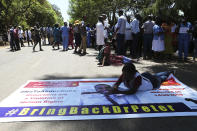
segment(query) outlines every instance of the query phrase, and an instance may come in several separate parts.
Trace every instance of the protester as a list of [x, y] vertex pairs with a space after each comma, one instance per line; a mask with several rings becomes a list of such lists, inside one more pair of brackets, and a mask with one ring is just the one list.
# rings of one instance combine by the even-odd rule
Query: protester
[[119, 16], [117, 26], [115, 33], [117, 41], [117, 55], [126, 55], [124, 54], [125, 52], [125, 38], [126, 24], [126, 19], [123, 14], [123, 10], [121, 10], [118, 12]]
[[172, 55], [174, 51], [173, 50], [173, 44], [172, 46], [173, 38], [173, 34], [171, 32], [171, 27], [172, 29], [171, 25], [171, 21], [169, 19], [164, 23], [162, 24], [162, 28], [163, 28], [165, 33], [164, 34], [165, 36], [164, 41], [165, 45], [165, 49], [164, 53], [168, 56], [165, 57], [170, 60], [172, 59]]
[[144, 60], [149, 59], [151, 59], [152, 55], [152, 49], [153, 33], [153, 28], [154, 24], [152, 20], [152, 17], [150, 16], [148, 16], [147, 21], [143, 24], [142, 28], [143, 28], [144, 35], [142, 36], [144, 37], [143, 42], [143, 51], [144, 49], [143, 54], [144, 55], [143, 58]]
[[16, 25], [14, 28], [14, 41], [16, 46], [16, 50], [21, 50], [19, 42], [19, 38], [18, 27]]
[[179, 26], [179, 37], [178, 35], [179, 40], [178, 45], [179, 57], [179, 61], [182, 61], [182, 58], [184, 52], [184, 61], [188, 61], [188, 51], [190, 39], [189, 30], [190, 32], [190, 25], [183, 17], [181, 24]]
[[68, 27], [67, 22], [64, 22], [64, 26], [61, 28], [62, 38], [63, 47], [63, 51], [68, 51], [69, 35], [69, 27], [68, 29], [67, 25]]
[[50, 39], [53, 33], [52, 32], [52, 28], [50, 26], [49, 24], [46, 30], [48, 41], [48, 45], [52, 45], [51, 40]]
[[104, 38], [107, 39], [108, 37], [108, 33], [109, 23], [107, 17], [107, 15], [105, 14], [100, 15], [103, 17], [104, 31]]
[[100, 51], [97, 57], [98, 61], [99, 61], [98, 65], [101, 67], [105, 66], [109, 66], [110, 64], [110, 57], [111, 53], [110, 44], [112, 42], [107, 41], [106, 40], [105, 45]]
[[55, 27], [53, 32], [54, 40], [54, 44], [52, 46], [54, 50], [56, 45], [57, 46], [59, 51], [60, 47], [59, 46], [61, 42], [60, 38], [61, 40], [61, 32], [59, 28], [59, 24], [55, 24]]
[[172, 41], [173, 51], [176, 52], [178, 48], [178, 44], [177, 35], [178, 34], [177, 25], [175, 21], [173, 19], [171, 22], [171, 29], [172, 37]]
[[35, 44], [35, 34], [34, 27], [31, 27], [31, 31], [30, 29], [31, 33], [31, 35], [33, 43]]
[[89, 48], [91, 44], [91, 29], [89, 24], [88, 23], [86, 27], [87, 35], [87, 47]]
[[41, 29], [41, 37], [43, 45], [46, 45], [46, 43], [47, 31], [45, 27], [41, 27], [40, 31]]
[[41, 33], [39, 27], [40, 29], [39, 24], [36, 24], [36, 26], [34, 26], [35, 40], [35, 42], [33, 48], [33, 52], [35, 52], [35, 48], [39, 42], [39, 44], [40, 51], [43, 51], [41, 43]]
[[[160, 85], [165, 81], [166, 81], [170, 74], [174, 72], [164, 72], [158, 73], [153, 75], [147, 72], [145, 73], [140, 74], [136, 69], [135, 65], [131, 63], [126, 63], [128, 64], [125, 64], [122, 70], [122, 74], [119, 78], [117, 82], [114, 84], [112, 92], [114, 94], [134, 94], [138, 91], [147, 91], [160, 88]], [[120, 85], [123, 81], [124, 85], [128, 88], [128, 90], [122, 91], [123, 90], [118, 90]]]
[[162, 59], [162, 55], [161, 53], [165, 50], [164, 39], [164, 31], [162, 27], [161, 28], [161, 23], [162, 23], [160, 19], [157, 19], [154, 26], [153, 27], [153, 33], [154, 35], [152, 45], [152, 49], [154, 52], [154, 58], [160, 60]]
[[[73, 44], [74, 36], [73, 25], [71, 24], [69, 24], [69, 42], [68, 47], [69, 47], [70, 44], [72, 47], [73, 50], [74, 48], [74, 42]], [[68, 49], [69, 49], [70, 48], [68, 48]]]
[[21, 26], [18, 27], [18, 32], [19, 40], [21, 44], [21, 47], [24, 47], [23, 38], [23, 31]]
[[7, 41], [10, 43], [11, 38], [10, 33], [10, 29], [8, 29], [7, 32], [6, 36], [7, 34]]
[[74, 30], [75, 44], [75, 49], [74, 53], [77, 53], [77, 49], [80, 47], [81, 41], [80, 28], [80, 21], [78, 20], [76, 20], [74, 26]]
[[27, 42], [28, 42], [28, 46], [30, 46], [30, 41], [32, 45], [33, 47], [33, 44], [31, 36], [31, 31], [27, 29], [29, 28], [26, 28], [25, 35]]
[[197, 56], [197, 22], [196, 20], [193, 28], [193, 35], [194, 47], [194, 51], [193, 59], [194, 63]]
[[83, 21], [81, 23], [80, 32], [82, 40], [79, 51], [77, 52], [82, 56], [83, 56], [87, 54], [86, 50], [87, 46], [86, 40], [87, 40], [86, 24], [85, 22], [86, 20], [86, 16], [83, 16]]
[[94, 24], [91, 28], [91, 33], [90, 31], [91, 35], [91, 40], [92, 48], [96, 49], [96, 26]]
[[17, 49], [15, 42], [14, 31], [14, 29], [11, 25], [10, 27], [10, 31], [9, 29], [10, 37], [10, 46], [11, 50], [9, 51], [16, 51]]
[[125, 37], [126, 44], [125, 45], [125, 53], [124, 53], [126, 56], [128, 46], [130, 51], [130, 56], [134, 55], [133, 54], [133, 50], [132, 46], [133, 48], [132, 43], [132, 39], [133, 41], [132, 34], [132, 28], [130, 16], [127, 16], [126, 28]]
[[98, 23], [96, 25], [96, 45], [98, 46], [98, 50], [100, 51], [104, 45], [105, 44], [104, 39], [104, 27], [103, 18], [104, 17], [100, 16], [98, 18]]
[[139, 58], [140, 56], [140, 48], [139, 50], [140, 46], [139, 40], [140, 38], [140, 20], [139, 22], [140, 17], [138, 13], [137, 15], [136, 13], [135, 18], [132, 22], [132, 28], [133, 42], [133, 50], [134, 48], [133, 58]]

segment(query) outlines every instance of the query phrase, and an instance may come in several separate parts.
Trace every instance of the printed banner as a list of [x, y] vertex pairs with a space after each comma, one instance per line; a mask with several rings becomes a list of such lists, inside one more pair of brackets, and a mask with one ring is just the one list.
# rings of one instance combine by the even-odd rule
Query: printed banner
[[[64, 80], [43, 80], [37, 81], [33, 80], [29, 81], [23, 86], [16, 91], [7, 98], [0, 103], [0, 122], [25, 121], [32, 121], [55, 120], [76, 120], [99, 119], [114, 119], [131, 118], [154, 117], [181, 116], [197, 116], [197, 92], [183, 84], [172, 75], [171, 75], [167, 81], [163, 83], [160, 89], [148, 91], [138, 91], [135, 95], [112, 94], [105, 93], [110, 90], [117, 79], [116, 78], [106, 79], [86, 79], [78, 80], [80, 79]], [[126, 87], [121, 83], [120, 88], [122, 90], [126, 90]]]

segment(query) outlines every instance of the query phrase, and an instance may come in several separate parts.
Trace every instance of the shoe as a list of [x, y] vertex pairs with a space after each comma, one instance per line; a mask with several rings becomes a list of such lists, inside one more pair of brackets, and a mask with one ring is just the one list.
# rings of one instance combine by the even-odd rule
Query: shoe
[[189, 59], [188, 58], [184, 58], [184, 62], [189, 62]]
[[42, 49], [40, 49], [40, 51], [45, 51]]
[[81, 50], [80, 50], [76, 53], [81, 54]]
[[85, 56], [86, 54], [87, 53], [84, 53], [80, 54], [80, 56]]
[[176, 70], [174, 70], [169, 72], [174, 75], [176, 74]]
[[178, 62], [183, 62], [182, 58], [178, 58]]

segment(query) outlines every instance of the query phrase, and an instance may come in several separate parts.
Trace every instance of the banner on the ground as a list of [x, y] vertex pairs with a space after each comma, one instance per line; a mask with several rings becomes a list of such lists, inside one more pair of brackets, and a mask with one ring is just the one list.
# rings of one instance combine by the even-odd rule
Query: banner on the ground
[[[74, 79], [70, 80], [44, 80], [36, 81], [32, 80], [28, 82], [0, 103], [0, 122], [23, 121], [32, 121], [55, 120], [76, 120], [99, 119], [112, 119], [131, 118], [154, 117], [181, 116], [197, 116], [197, 92], [194, 90], [188, 87], [179, 81], [173, 76], [170, 76], [168, 81], [163, 83], [160, 89], [143, 92], [138, 92], [133, 95], [110, 95], [106, 93], [111, 87], [117, 79], [86, 79], [78, 80]], [[122, 83], [120, 86], [122, 90], [127, 90]]]

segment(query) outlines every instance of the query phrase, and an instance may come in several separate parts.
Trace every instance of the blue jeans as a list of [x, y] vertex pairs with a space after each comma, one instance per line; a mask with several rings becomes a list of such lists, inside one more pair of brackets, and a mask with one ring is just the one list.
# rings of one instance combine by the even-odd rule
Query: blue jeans
[[124, 54], [125, 52], [125, 35], [123, 34], [117, 34], [117, 55], [126, 55]]
[[187, 34], [179, 34], [178, 38], [179, 38], [178, 48], [179, 52], [179, 58], [182, 59], [182, 53], [184, 53], [184, 58], [185, 60], [188, 56], [189, 41], [189, 35]]
[[146, 73], [142, 73], [141, 75], [150, 80], [153, 86], [153, 88], [160, 88], [160, 86], [163, 82], [167, 80], [167, 79], [171, 73], [172, 72], [163, 72], [157, 73], [154, 75], [151, 74], [147, 72]]
[[144, 42], [143, 46], [144, 52], [144, 57], [148, 56], [151, 57], [152, 55], [152, 45], [153, 35], [151, 34], [144, 34]]

